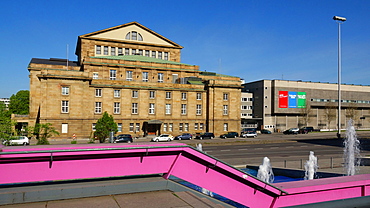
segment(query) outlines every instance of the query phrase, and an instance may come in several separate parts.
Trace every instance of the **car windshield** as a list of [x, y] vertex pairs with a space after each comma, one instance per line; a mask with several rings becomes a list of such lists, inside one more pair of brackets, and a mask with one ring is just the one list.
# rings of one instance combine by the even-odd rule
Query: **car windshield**
[[168, 137], [168, 135], [160, 135], [160, 137]]

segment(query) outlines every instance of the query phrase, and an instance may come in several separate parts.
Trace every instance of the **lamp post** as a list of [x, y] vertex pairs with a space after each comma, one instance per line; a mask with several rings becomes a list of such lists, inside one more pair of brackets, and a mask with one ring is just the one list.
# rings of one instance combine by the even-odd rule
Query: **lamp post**
[[337, 136], [339, 140], [341, 137], [341, 24], [345, 22], [346, 20], [346, 18], [337, 16], [334, 16], [333, 19], [334, 20], [338, 23], [338, 131]]

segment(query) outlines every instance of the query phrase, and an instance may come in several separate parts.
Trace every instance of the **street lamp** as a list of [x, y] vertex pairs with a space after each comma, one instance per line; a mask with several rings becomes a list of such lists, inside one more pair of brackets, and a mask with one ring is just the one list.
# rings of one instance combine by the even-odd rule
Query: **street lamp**
[[346, 18], [337, 16], [334, 16], [333, 19], [334, 20], [338, 23], [338, 131], [337, 136], [339, 140], [341, 137], [341, 27], [339, 26], [346, 21]]

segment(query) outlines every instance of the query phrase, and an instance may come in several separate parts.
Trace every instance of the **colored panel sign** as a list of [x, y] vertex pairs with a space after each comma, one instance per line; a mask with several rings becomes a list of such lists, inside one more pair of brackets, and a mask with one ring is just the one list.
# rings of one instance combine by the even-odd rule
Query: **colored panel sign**
[[297, 108], [297, 92], [293, 92], [289, 91], [288, 94], [288, 108]]
[[288, 91], [279, 91], [279, 108], [288, 108]]
[[306, 108], [306, 92], [298, 92], [298, 108]]

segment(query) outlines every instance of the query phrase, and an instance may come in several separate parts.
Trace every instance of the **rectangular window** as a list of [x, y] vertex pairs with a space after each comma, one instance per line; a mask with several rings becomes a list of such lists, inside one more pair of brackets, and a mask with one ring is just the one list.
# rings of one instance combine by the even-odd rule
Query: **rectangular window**
[[137, 32], [136, 31], [132, 31], [132, 40], [137, 40]]
[[62, 86], [62, 95], [69, 95], [69, 87], [65, 86]]
[[62, 129], [61, 133], [68, 133], [68, 124], [63, 123], [62, 125]]
[[196, 106], [196, 115], [201, 115], [202, 113], [202, 105], [198, 104]]
[[136, 55], [136, 49], [131, 49], [131, 55]]
[[149, 97], [150, 99], [154, 99], [155, 97], [155, 91], [149, 91]]
[[158, 59], [162, 59], [162, 52], [158, 52]]
[[184, 131], [188, 132], [189, 130], [189, 123], [185, 123], [184, 130]]
[[138, 91], [137, 90], [133, 90], [132, 93], [132, 98], [138, 98]]
[[179, 123], [179, 131], [183, 131], [183, 123]]
[[198, 100], [202, 100], [202, 94], [201, 93], [197, 93], [196, 96], [197, 101]]
[[102, 97], [102, 89], [95, 89], [95, 97]]
[[116, 70], [110, 70], [110, 80], [116, 80]]
[[129, 48], [125, 48], [125, 55], [130, 55], [130, 49]]
[[223, 115], [228, 115], [228, 105], [223, 105]]
[[129, 127], [129, 131], [132, 132], [134, 131], [134, 123], [130, 123]]
[[178, 74], [172, 74], [172, 83], [176, 83], [178, 78]]
[[122, 48], [118, 48], [118, 56], [122, 56], [123, 54], [123, 49]]
[[163, 126], [163, 131], [166, 132], [167, 132], [167, 123], [164, 123]]
[[164, 52], [164, 60], [168, 60], [168, 52]]
[[69, 101], [64, 100], [62, 101], [61, 102], [61, 112], [64, 113], [69, 113]]
[[154, 114], [155, 112], [155, 104], [153, 103], [149, 103], [149, 114]]
[[98, 45], [96, 47], [96, 54], [101, 54], [101, 47], [102, 46]]
[[149, 50], [145, 50], [145, 56], [148, 57], [150, 56], [150, 51]]
[[173, 130], [173, 123], [169, 123], [169, 132], [172, 132]]
[[99, 77], [98, 72], [93, 72], [93, 79], [98, 79]]
[[181, 98], [182, 100], [186, 100], [187, 98], [187, 93], [181, 93]]
[[164, 81], [164, 74], [162, 73], [158, 73], [158, 83], [163, 83]]
[[224, 93], [223, 96], [223, 100], [226, 101], [228, 100], [228, 96], [230, 96], [226, 93]]
[[144, 82], [148, 82], [149, 74], [148, 72], [142, 72], [142, 81]]
[[194, 130], [198, 130], [198, 123], [195, 123], [194, 126]]
[[120, 97], [120, 93], [121, 91], [117, 89], [115, 89], [114, 92], [114, 96], [115, 98], [119, 98]]
[[111, 47], [111, 56], [116, 56], [116, 48], [115, 47]]
[[136, 123], [135, 130], [135, 132], [140, 132], [140, 123]]
[[228, 131], [228, 123], [224, 123], [223, 128], [224, 131]]
[[96, 131], [96, 123], [93, 123], [92, 126], [92, 131]]
[[150, 57], [155, 58], [156, 58], [156, 51], [152, 51], [152, 56]]
[[102, 102], [95, 102], [95, 113], [98, 114], [102, 113]]
[[138, 103], [132, 103], [132, 114], [138, 114]]
[[117, 126], [118, 132], [122, 132], [122, 123], [118, 123]]
[[113, 113], [116, 114], [120, 114], [120, 102], [114, 102], [114, 106]]
[[104, 46], [104, 55], [108, 55], [108, 46]]
[[166, 92], [166, 99], [171, 99], [171, 92]]
[[200, 123], [199, 128], [199, 130], [203, 130], [204, 124], [202, 123]]
[[132, 81], [133, 79], [133, 72], [131, 71], [126, 71], [126, 81]]
[[141, 49], [137, 50], [140, 52], [138, 52], [141, 57], [143, 54], [143, 50]]
[[165, 108], [165, 114], [169, 115], [170, 113], [171, 115], [171, 104], [166, 104], [165, 106], [166, 110]]
[[187, 110], [186, 106], [187, 108], [186, 104], [181, 104], [181, 113], [182, 115], [186, 115], [187, 112], [185, 111]]

